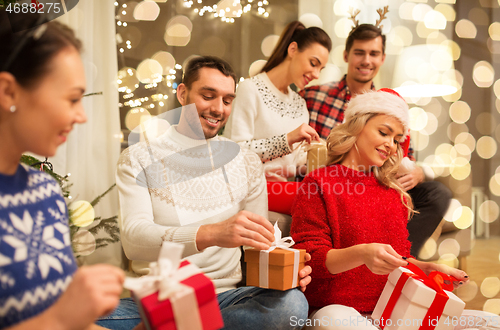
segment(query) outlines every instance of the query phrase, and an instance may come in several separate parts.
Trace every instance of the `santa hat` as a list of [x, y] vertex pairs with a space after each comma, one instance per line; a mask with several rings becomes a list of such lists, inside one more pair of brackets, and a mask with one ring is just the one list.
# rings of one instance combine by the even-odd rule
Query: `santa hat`
[[345, 111], [345, 121], [347, 121], [354, 116], [371, 113], [383, 114], [395, 117], [402, 123], [404, 131], [403, 136], [400, 140], [400, 142], [404, 142], [409, 134], [409, 107], [402, 97], [394, 90], [386, 88], [383, 88], [377, 91], [371, 91], [358, 95], [351, 99]]

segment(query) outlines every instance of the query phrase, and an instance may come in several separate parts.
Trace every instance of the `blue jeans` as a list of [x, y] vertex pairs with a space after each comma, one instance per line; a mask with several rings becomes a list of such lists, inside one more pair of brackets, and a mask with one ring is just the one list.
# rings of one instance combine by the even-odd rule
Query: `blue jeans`
[[[279, 291], [254, 287], [240, 287], [240, 288], [229, 290], [217, 295], [219, 305], [224, 322], [224, 329], [236, 329], [241, 330], [250, 329], [254, 330], [279, 329], [296, 329], [291, 326], [293, 316], [296, 319], [306, 319], [308, 315], [308, 303], [303, 293], [297, 289], [293, 289], [285, 291]], [[130, 330], [140, 322], [140, 316], [136, 305], [131, 298], [120, 299], [120, 304], [113, 313], [100, 319], [96, 324], [109, 329], [118, 330]]]
[[255, 287], [241, 287], [218, 294], [218, 300], [225, 326], [224, 329], [254, 330], [279, 329], [295, 329], [292, 325], [292, 317], [299, 319], [306, 319], [308, 315], [308, 303], [303, 293], [298, 289], [292, 289], [285, 291], [281, 291], [266, 289]]
[[108, 329], [119, 330], [132, 330], [135, 326], [141, 322], [141, 318], [136, 305], [132, 298], [124, 298], [120, 299], [120, 303], [116, 309], [109, 315], [100, 318], [96, 323], [98, 325]]

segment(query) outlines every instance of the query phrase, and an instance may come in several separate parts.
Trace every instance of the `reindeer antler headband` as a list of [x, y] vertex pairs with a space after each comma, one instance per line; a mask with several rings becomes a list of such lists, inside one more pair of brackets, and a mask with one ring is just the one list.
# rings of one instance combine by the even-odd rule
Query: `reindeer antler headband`
[[[378, 13], [380, 17], [376, 22], [375, 26], [381, 29], [384, 27], [381, 24], [382, 21], [387, 18], [386, 15], [389, 11], [389, 6], [385, 6], [384, 8], [377, 9], [377, 13]], [[353, 7], [349, 7], [349, 14], [351, 15], [350, 18], [354, 23], [354, 25], [353, 30], [357, 28], [359, 25], [359, 20], [356, 19], [356, 16], [360, 13], [359, 9], [354, 10], [354, 8]]]
[[354, 27], [355, 29], [358, 25], [359, 27], [359, 20], [356, 20], [356, 16], [361, 12], [359, 11], [361, 10], [357, 9], [355, 11], [353, 7], [349, 7], [349, 14], [351, 15], [350, 19], [354, 22]]

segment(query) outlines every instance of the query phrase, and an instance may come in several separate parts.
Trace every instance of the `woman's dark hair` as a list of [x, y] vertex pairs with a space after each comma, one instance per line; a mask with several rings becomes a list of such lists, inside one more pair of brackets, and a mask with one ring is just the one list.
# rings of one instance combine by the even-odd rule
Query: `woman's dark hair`
[[223, 74], [227, 77], [231, 77], [234, 81], [236, 87], [237, 81], [236, 75], [228, 62], [214, 56], [197, 56], [189, 61], [184, 71], [183, 78], [183, 82], [187, 89], [190, 89], [193, 83], [199, 79], [199, 70], [203, 68], [210, 68], [219, 70]]
[[382, 30], [378, 27], [374, 25], [370, 24], [361, 24], [353, 29], [349, 34], [346, 41], [345, 50], [348, 54], [355, 40], [369, 40], [374, 39], [380, 36], [382, 39], [382, 54], [385, 54], [385, 48], [386, 36], [382, 34]]
[[322, 29], [317, 27], [312, 27], [306, 28], [300, 21], [295, 21], [288, 24], [280, 37], [278, 43], [266, 64], [260, 72], [267, 72], [277, 66], [284, 61], [287, 56], [289, 45], [293, 42], [297, 43], [299, 51], [303, 51], [313, 43], [318, 43], [326, 48], [330, 52], [332, 47], [332, 43], [330, 38], [326, 32]]
[[[66, 47], [74, 47], [77, 51], [81, 51], [81, 43], [76, 37], [72, 29], [56, 21], [51, 21], [44, 24], [44, 27], [36, 26], [40, 21], [40, 15], [36, 14], [24, 14], [23, 19], [15, 22], [9, 22], [6, 13], [0, 10], [0, 71], [5, 71], [11, 73], [16, 79], [19, 84], [24, 87], [31, 87], [50, 70], [50, 60]], [[15, 30], [20, 32], [14, 32], [10, 24], [16, 24]]]

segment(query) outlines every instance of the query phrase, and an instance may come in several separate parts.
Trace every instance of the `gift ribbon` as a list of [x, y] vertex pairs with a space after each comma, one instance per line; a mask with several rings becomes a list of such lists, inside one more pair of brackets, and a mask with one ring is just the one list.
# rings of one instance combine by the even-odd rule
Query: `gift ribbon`
[[[383, 321], [389, 319], [402, 292], [404, 286], [410, 277], [421, 282], [436, 291], [436, 295], [427, 312], [422, 322], [422, 326], [418, 330], [431, 330], [435, 329], [436, 325], [431, 325], [431, 320], [435, 320], [439, 321], [449, 297], [443, 290], [452, 291], [453, 289], [452, 281], [459, 281], [455, 277], [436, 271], [431, 272], [428, 277], [418, 266], [410, 263], [405, 267], [414, 273], [403, 272], [403, 273], [398, 280], [385, 308], [380, 319], [381, 321], [380, 325], [383, 330], [387, 324]], [[450, 281], [450, 283], [446, 285], [445, 281]]]
[[300, 259], [300, 251], [295, 249], [289, 248], [295, 244], [294, 240], [289, 236], [282, 238], [282, 233], [278, 226], [278, 222], [276, 222], [274, 226], [274, 235], [275, 239], [270, 248], [266, 250], [261, 250], [259, 256], [259, 287], [265, 288], [269, 287], [268, 279], [269, 267], [269, 253], [277, 248], [279, 248], [290, 251], [294, 252], [294, 260], [292, 280], [292, 289], [298, 285], [297, 277], [298, 279], [298, 270]]
[[179, 267], [184, 246], [180, 244], [168, 242], [163, 242], [157, 262], [150, 262], [150, 274], [139, 278], [133, 278], [127, 277], [124, 283], [124, 287], [130, 290], [140, 299], [158, 291], [158, 300], [162, 301], [166, 299], [170, 300], [175, 320], [177, 330], [203, 330], [195, 292], [193, 288], [180, 282], [202, 271], [192, 263], [181, 268]]

